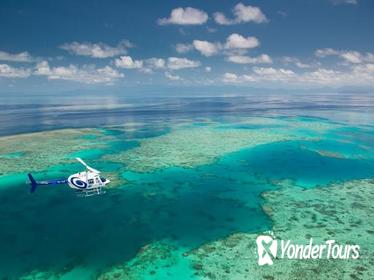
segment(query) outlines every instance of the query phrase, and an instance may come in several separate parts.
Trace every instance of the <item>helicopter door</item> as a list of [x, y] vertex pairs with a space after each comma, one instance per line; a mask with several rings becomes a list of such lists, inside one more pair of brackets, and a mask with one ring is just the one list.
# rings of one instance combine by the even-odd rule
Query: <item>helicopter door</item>
[[102, 186], [103, 184], [99, 177], [97, 177], [95, 178], [95, 182], [98, 186]]

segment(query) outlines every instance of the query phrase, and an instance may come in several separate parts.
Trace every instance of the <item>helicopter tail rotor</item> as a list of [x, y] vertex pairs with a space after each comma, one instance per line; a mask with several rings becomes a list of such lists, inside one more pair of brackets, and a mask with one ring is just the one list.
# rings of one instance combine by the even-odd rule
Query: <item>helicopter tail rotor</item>
[[33, 177], [31, 173], [28, 173], [28, 177], [30, 181], [31, 188], [30, 189], [30, 193], [31, 193], [35, 192], [36, 188], [37, 188], [38, 184]]

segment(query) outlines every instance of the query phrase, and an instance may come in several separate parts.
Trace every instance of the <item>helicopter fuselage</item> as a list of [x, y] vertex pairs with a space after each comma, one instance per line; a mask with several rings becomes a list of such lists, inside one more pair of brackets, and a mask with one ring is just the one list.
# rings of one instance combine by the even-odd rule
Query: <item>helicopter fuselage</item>
[[100, 176], [100, 171], [90, 167], [80, 158], [75, 158], [86, 167], [86, 170], [81, 172], [70, 175], [67, 180], [65, 179], [58, 179], [43, 181], [36, 181], [29, 172], [28, 176], [31, 186], [30, 192], [32, 193], [36, 191], [37, 186], [44, 185], [49, 185], [68, 184], [69, 187], [76, 190], [79, 196], [88, 196], [105, 193], [103, 189], [106, 185], [110, 183], [110, 180]]
[[85, 171], [70, 175], [68, 178], [68, 186], [74, 189], [87, 189], [100, 187], [104, 186], [109, 183], [109, 180], [99, 176], [99, 174], [88, 171]]

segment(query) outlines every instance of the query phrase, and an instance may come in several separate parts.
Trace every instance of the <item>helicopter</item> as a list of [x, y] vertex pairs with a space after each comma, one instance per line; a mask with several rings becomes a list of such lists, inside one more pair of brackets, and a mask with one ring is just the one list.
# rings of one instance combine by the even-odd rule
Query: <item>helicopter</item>
[[67, 179], [63, 178], [59, 179], [55, 179], [43, 181], [36, 181], [30, 172], [28, 173], [29, 183], [31, 186], [30, 193], [34, 193], [38, 186], [46, 185], [50, 185], [67, 184], [68, 186], [76, 191], [77, 196], [84, 196], [84, 197], [96, 195], [100, 195], [105, 193], [104, 187], [110, 183], [110, 180], [99, 175], [101, 172], [89, 166], [80, 158], [75, 159], [87, 168], [84, 171], [70, 175]]

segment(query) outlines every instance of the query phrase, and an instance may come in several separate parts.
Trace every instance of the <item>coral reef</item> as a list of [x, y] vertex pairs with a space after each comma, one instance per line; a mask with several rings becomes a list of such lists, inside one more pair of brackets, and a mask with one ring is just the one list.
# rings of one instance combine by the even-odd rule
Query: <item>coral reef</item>
[[294, 137], [283, 134], [273, 133], [270, 131], [260, 131], [229, 129], [217, 129], [214, 127], [195, 127], [193, 128], [177, 129], [165, 135], [149, 139], [142, 140], [140, 147], [121, 153], [105, 156], [105, 158], [111, 161], [125, 163], [128, 169], [134, 170], [140, 172], [147, 172], [162, 168], [174, 166], [185, 167], [192, 167], [213, 162], [218, 157], [228, 153], [233, 152], [245, 147], [251, 147], [276, 141], [290, 140]]
[[128, 262], [112, 267], [100, 275], [98, 279], [102, 280], [123, 279], [136, 280], [143, 279], [247, 279], [316, 279], [318, 274], [318, 279], [373, 279], [374, 275], [373, 267], [374, 262], [370, 255], [374, 248], [373, 232], [374, 224], [374, 206], [370, 203], [374, 198], [374, 180], [362, 180], [350, 181], [343, 184], [334, 184], [325, 188], [304, 189], [291, 187], [291, 181], [278, 181], [279, 189], [267, 192], [263, 195], [266, 202], [262, 208], [270, 215], [274, 223], [273, 233], [277, 239], [291, 240], [296, 243], [307, 244], [312, 237], [316, 245], [331, 239], [340, 244], [360, 244], [360, 258], [356, 260], [313, 259], [305, 260], [291, 260], [279, 258], [274, 259], [274, 264], [270, 266], [259, 266], [257, 262], [257, 254], [256, 239], [259, 234], [237, 233], [216, 241], [205, 244], [195, 249], [189, 250], [172, 245], [171, 241], [156, 242], [143, 247], [137, 256]]
[[[96, 139], [90, 139], [84, 138], [85, 134], [98, 136], [102, 134], [99, 130], [91, 129], [67, 129], [65, 130], [59, 130], [10, 136], [0, 138], [0, 169], [3, 174], [7, 174], [17, 172], [40, 171], [46, 170], [52, 166], [69, 162], [66, 158], [68, 154], [87, 149], [92, 149], [93, 144], [97, 148], [104, 147], [104, 143], [95, 143]], [[19, 156], [10, 157], [10, 155], [18, 154]], [[73, 163], [73, 158], [69, 161]]]
[[118, 279], [137, 280], [146, 280], [150, 279], [154, 280], [175, 279], [188, 279], [192, 276], [194, 272], [188, 259], [181, 257], [185, 249], [184, 248], [175, 246], [171, 241], [165, 240], [146, 245], [142, 247], [138, 254], [130, 261], [123, 264], [112, 267], [98, 276], [97, 280], [114, 280]]
[[317, 274], [319, 279], [373, 279], [374, 275], [372, 253], [374, 249], [374, 215], [374, 207], [371, 202], [374, 198], [374, 180], [359, 180], [347, 182], [343, 184], [334, 184], [325, 188], [316, 188], [307, 190], [292, 188], [287, 181], [282, 183], [279, 190], [267, 192], [263, 195], [266, 202], [264, 209], [271, 217], [273, 221], [273, 232], [277, 239], [291, 240], [296, 243], [305, 244], [312, 238], [318, 244], [330, 239], [342, 244], [360, 244], [360, 258], [356, 260], [339, 260], [327, 259], [305, 260], [292, 260], [277, 258], [272, 266], [261, 266], [257, 265], [256, 239], [258, 234], [239, 233], [203, 246], [192, 251], [189, 256], [193, 259], [194, 267], [200, 267], [196, 272], [201, 279], [316, 279]]
[[[10, 192], [3, 192], [0, 198], [5, 219], [1, 219], [4, 230], [2, 238], [9, 252], [0, 256], [17, 264], [20, 272], [34, 270], [22, 276], [22, 280], [43, 279], [97, 279], [101, 280], [122, 279], [136, 280], [187, 279], [315, 279], [317, 274], [320, 279], [374, 279], [373, 260], [370, 255], [374, 248], [374, 219], [373, 215], [374, 181], [366, 178], [373, 172], [372, 133], [366, 128], [356, 127], [350, 128], [321, 118], [295, 117], [245, 117], [214, 121], [205, 118], [193, 123], [187, 118], [166, 127], [162, 122], [151, 127], [138, 123], [99, 129], [69, 129], [4, 137], [0, 138], [0, 184], [5, 186], [17, 185], [11, 192], [16, 195], [18, 208], [14, 210]], [[112, 182], [111, 187], [126, 186], [112, 191], [101, 200], [74, 201], [62, 193], [47, 192], [31, 201], [25, 192], [17, 194], [25, 184], [25, 172], [31, 171], [42, 177], [66, 175], [81, 166], [73, 160], [77, 156], [87, 159], [89, 164], [102, 171]], [[291, 260], [276, 258], [272, 266], [258, 266], [257, 261], [256, 237], [270, 227], [275, 237], [305, 244], [312, 238], [317, 244], [331, 238], [342, 244], [348, 243], [361, 245], [361, 257], [357, 260]], [[62, 245], [53, 252], [62, 253], [67, 246], [69, 257], [79, 255], [79, 261], [61, 268], [71, 260], [63, 254], [59, 260], [60, 267], [56, 268], [44, 258], [58, 235]], [[39, 258], [28, 264], [23, 254], [25, 237], [18, 233], [24, 225], [30, 239], [43, 237], [45, 248], [33, 247], [33, 240], [27, 253], [36, 255], [35, 248], [40, 249]], [[96, 233], [80, 242], [81, 247], [71, 246], [71, 236], [80, 237], [80, 232], [70, 231], [73, 227]], [[87, 259], [97, 261], [104, 259], [109, 260], [100, 267]], [[52, 221], [58, 221], [57, 229], [45, 227]], [[119, 256], [108, 256], [119, 249]], [[15, 222], [13, 216], [23, 223]], [[75, 213], [83, 213], [83, 218]]]

